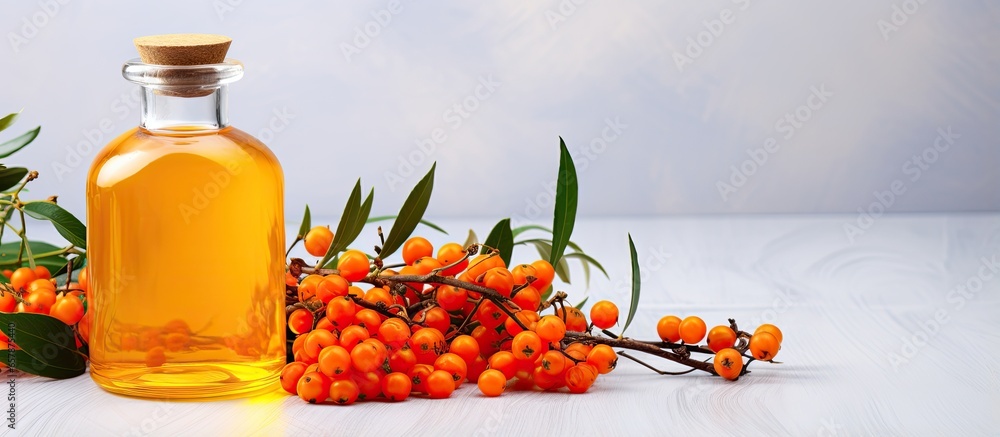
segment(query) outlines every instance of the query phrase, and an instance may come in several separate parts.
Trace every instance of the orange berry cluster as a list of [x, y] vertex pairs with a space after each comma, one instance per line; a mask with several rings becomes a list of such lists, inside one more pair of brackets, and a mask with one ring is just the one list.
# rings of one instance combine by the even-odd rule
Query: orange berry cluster
[[[467, 260], [465, 250], [458, 243], [447, 243], [434, 254], [432, 243], [421, 237], [412, 237], [403, 244], [402, 256], [406, 265], [397, 272], [383, 271], [382, 275], [423, 275], [435, 272], [494, 290], [506, 299], [499, 303], [470, 290], [452, 286], [406, 283], [405, 296], [392, 292], [389, 286], [364, 289], [352, 284], [367, 277], [371, 268], [368, 258], [361, 251], [349, 250], [338, 257], [338, 275], [308, 275], [301, 279], [288, 275], [286, 284], [296, 288], [298, 300], [306, 305], [289, 313], [288, 327], [296, 336], [292, 346], [294, 361], [286, 365], [280, 378], [283, 389], [309, 402], [345, 404], [382, 397], [399, 402], [416, 392], [431, 398], [447, 398], [466, 381], [474, 381], [485, 396], [498, 396], [516, 379], [515, 388], [553, 390], [565, 387], [571, 393], [585, 393], [600, 375], [614, 370], [618, 356], [610, 346], [566, 341], [566, 331], [587, 331], [588, 320], [577, 308], [558, 308], [555, 315], [540, 315], [541, 292], [549, 287], [556, 273], [548, 261], [540, 260], [508, 270], [499, 256], [482, 254]], [[604, 300], [592, 306], [591, 316], [594, 326], [606, 329], [618, 322], [618, 307]], [[316, 256], [323, 255], [333, 238], [326, 227], [316, 227], [305, 238], [307, 251]], [[428, 304], [410, 318], [397, 317], [399, 309], [422, 302]]]
[[[705, 323], [700, 317], [690, 316], [683, 319], [673, 315], [662, 317], [657, 324], [657, 333], [663, 342], [697, 345], [705, 338], [709, 349], [715, 353], [713, 366], [717, 374], [727, 379], [734, 380], [741, 375], [744, 367], [743, 354], [738, 350], [734, 349], [738, 339], [738, 335], [730, 326], [724, 325], [716, 326], [706, 333], [707, 328]], [[772, 361], [780, 349], [782, 334], [777, 326], [770, 324], [763, 324], [756, 329], [753, 335], [749, 337], [748, 347], [753, 358], [759, 360]]]
[[10, 288], [14, 292], [4, 291], [0, 297], [0, 312], [23, 312], [45, 314], [56, 318], [71, 326], [80, 322], [84, 315], [85, 309], [82, 299], [86, 289], [87, 277], [86, 270], [81, 271], [79, 277], [80, 283], [70, 283], [67, 291], [57, 290], [57, 285], [50, 272], [46, 267], [40, 265], [32, 269], [28, 267], [22, 267], [12, 271], [8, 270], [3, 271], [3, 275], [8, 278]]

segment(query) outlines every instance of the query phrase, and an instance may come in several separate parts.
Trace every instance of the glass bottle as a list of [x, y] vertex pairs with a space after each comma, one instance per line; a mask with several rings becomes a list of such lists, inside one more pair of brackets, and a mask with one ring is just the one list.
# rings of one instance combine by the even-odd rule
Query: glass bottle
[[[243, 77], [243, 65], [237, 61], [224, 58], [225, 50], [215, 63], [194, 65], [159, 65], [135, 59], [123, 65], [124, 78], [142, 87], [140, 125], [110, 142], [95, 158], [87, 179], [88, 260], [90, 280], [89, 303], [92, 316], [89, 343], [92, 378], [107, 391], [133, 396], [163, 398], [235, 397], [273, 389], [285, 361], [283, 175], [277, 159], [265, 145], [248, 134], [230, 126], [227, 114], [227, 85]], [[172, 59], [183, 58], [185, 53], [177, 51]]]

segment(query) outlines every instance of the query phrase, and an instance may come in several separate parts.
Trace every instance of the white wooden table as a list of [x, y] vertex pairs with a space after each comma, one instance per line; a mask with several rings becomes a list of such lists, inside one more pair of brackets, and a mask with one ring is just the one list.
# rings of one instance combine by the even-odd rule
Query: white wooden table
[[[998, 435], [1000, 424], [1000, 214], [884, 216], [852, 243], [842, 228], [856, 216], [750, 216], [581, 220], [574, 239], [606, 265], [612, 280], [594, 277], [588, 293], [577, 269], [571, 295], [613, 299], [627, 309], [628, 252], [626, 230], [635, 238], [645, 273], [642, 306], [628, 334], [653, 339], [656, 319], [665, 314], [700, 315], [712, 326], [734, 316], [745, 327], [773, 321], [785, 331], [780, 365], [753, 364], [753, 373], [735, 383], [703, 375], [659, 376], [623, 359], [618, 370], [601, 378], [587, 395], [511, 391], [498, 399], [482, 398], [473, 385], [465, 385], [448, 400], [411, 399], [399, 404], [369, 402], [347, 407], [309, 405], [280, 392], [252, 399], [214, 402], [155, 402], [119, 397], [100, 391], [86, 375], [65, 382], [26, 377], [17, 379], [17, 430], [4, 429], [4, 435], [382, 435], [842, 435]], [[471, 223], [482, 238], [493, 223], [455, 220], [441, 222], [461, 242]], [[514, 257], [537, 258], [531, 249], [519, 248]], [[679, 369], [670, 363], [649, 359], [667, 369]], [[439, 243], [450, 239], [423, 231]], [[963, 296], [956, 287], [978, 290]]]

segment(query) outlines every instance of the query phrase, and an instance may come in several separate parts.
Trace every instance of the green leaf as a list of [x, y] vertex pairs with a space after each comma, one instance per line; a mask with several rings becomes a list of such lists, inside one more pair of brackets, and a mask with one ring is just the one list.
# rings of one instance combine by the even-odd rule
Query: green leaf
[[0, 191], [5, 191], [15, 186], [27, 175], [28, 171], [26, 168], [20, 167], [15, 167], [11, 168], [6, 168], [0, 169]]
[[404, 242], [411, 234], [423, 216], [429, 203], [432, 191], [436, 162], [428, 172], [415, 186], [405, 201], [387, 237], [380, 254], [381, 259], [385, 259], [401, 247]]
[[474, 231], [475, 230], [470, 229], [467, 238], [464, 243], [463, 247], [466, 248], [473, 244], [477, 244], [478, 242], [478, 238]]
[[11, 155], [24, 147], [33, 141], [39, 134], [41, 127], [39, 126], [33, 130], [0, 144], [0, 159], [5, 158]]
[[580, 259], [582, 264], [586, 267], [588, 264], [592, 264], [602, 272], [606, 278], [610, 279], [608, 274], [600, 263], [592, 257], [581, 252], [577, 252], [564, 255], [564, 258]]
[[531, 230], [537, 230], [547, 232], [551, 234], [552, 230], [546, 227], [532, 224], [533, 225], [526, 225], [515, 228], [512, 231], [513, 236], [516, 237], [522, 233]]
[[493, 248], [498, 250], [505, 265], [510, 265], [510, 262], [514, 244], [509, 218], [505, 218], [497, 223], [491, 231], [482, 245]]
[[[3, 243], [0, 247], [0, 267], [8, 268], [21, 267], [16, 264], [19, 249], [20, 251], [21, 241]], [[29, 247], [33, 254], [39, 254], [53, 252], [60, 250], [61, 248], [48, 243], [36, 241], [29, 241]], [[51, 257], [35, 258], [36, 264], [44, 265], [52, 271], [58, 269], [61, 265], [65, 263], [65, 258], [61, 256], [49, 256]], [[26, 250], [22, 260], [22, 265], [27, 265]]]
[[[86, 368], [85, 357], [76, 349], [74, 333], [71, 327], [53, 317], [41, 314], [25, 313], [0, 313], [0, 329], [21, 348], [14, 353], [15, 362], [12, 367], [36, 375], [59, 379], [71, 378], [83, 374]], [[0, 360], [10, 366], [9, 353], [0, 353]]]
[[20, 114], [20, 110], [19, 112], [9, 114], [6, 116], [0, 119], [0, 132], [6, 129], [14, 123]]
[[580, 302], [574, 307], [581, 310], [585, 304], [589, 299], [589, 296], [587, 296]]
[[[551, 244], [548, 240], [540, 239], [533, 239], [521, 242], [521, 244], [526, 243], [530, 243], [534, 245], [538, 251], [541, 258], [546, 260], [550, 256], [552, 248]], [[554, 267], [555, 272], [559, 278], [561, 280], [566, 283], [570, 283], [570, 277], [568, 264], [565, 259], [561, 259]]]
[[73, 245], [82, 248], [86, 248], [86, 228], [76, 217], [56, 204], [51, 202], [43, 201], [26, 202], [23, 207], [24, 212], [35, 219], [51, 221], [57, 231]]
[[304, 215], [296, 239], [303, 239], [308, 232], [311, 228], [311, 215], [310, 210], [308, 204], [305, 207]]
[[336, 264], [333, 260], [352, 243], [357, 239], [364, 227], [372, 206], [374, 191], [372, 188], [362, 204], [361, 199], [361, 187], [359, 179], [351, 193], [330, 247], [325, 255], [318, 264], [321, 268], [331, 264]]
[[[427, 220], [421, 219], [419, 223], [429, 227], [446, 235], [448, 235], [448, 232], [438, 225]], [[397, 217], [396, 215], [387, 215], [385, 216], [380, 216], [369, 218], [366, 223], [371, 223], [393, 219]]]
[[576, 170], [571, 156], [562, 138], [560, 136], [560, 161], [557, 182], [552, 239], [552, 249], [549, 259], [550, 264], [554, 266], [559, 262], [568, 243], [574, 227], [578, 200], [578, 184]]
[[637, 252], [634, 243], [630, 234], [628, 235], [630, 250], [632, 273], [632, 287], [630, 307], [627, 319], [619, 336], [623, 337], [625, 332], [631, 323], [637, 310], [640, 296], [640, 272]]

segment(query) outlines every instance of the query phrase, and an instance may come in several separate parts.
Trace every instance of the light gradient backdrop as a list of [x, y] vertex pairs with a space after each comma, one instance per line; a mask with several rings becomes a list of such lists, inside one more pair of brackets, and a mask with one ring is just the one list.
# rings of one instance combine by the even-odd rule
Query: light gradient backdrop
[[137, 103], [119, 72], [122, 62], [137, 55], [130, 40], [141, 35], [184, 32], [221, 33], [235, 38], [229, 55], [246, 63], [246, 78], [231, 87], [231, 119], [235, 125], [266, 140], [285, 167], [289, 220], [296, 220], [307, 201], [317, 216], [337, 217], [356, 177], [377, 192], [373, 214], [394, 213], [411, 187], [435, 160], [439, 163], [430, 216], [514, 216], [516, 221], [548, 219], [561, 134], [578, 160], [582, 215], [633, 215], [761, 212], [954, 211], [999, 210], [1000, 202], [1000, 5], [994, 2], [897, 0], [821, 2], [734, 1], [526, 2], [269, 2], [249, 0], [142, 2], [38, 1], [5, 2], [0, 9], [0, 113], [25, 108], [21, 120], [3, 139], [41, 124], [42, 136], [12, 162], [39, 170], [43, 177], [30, 188], [35, 198], [59, 193], [61, 204], [83, 217], [86, 169], [100, 145], [138, 122]]

